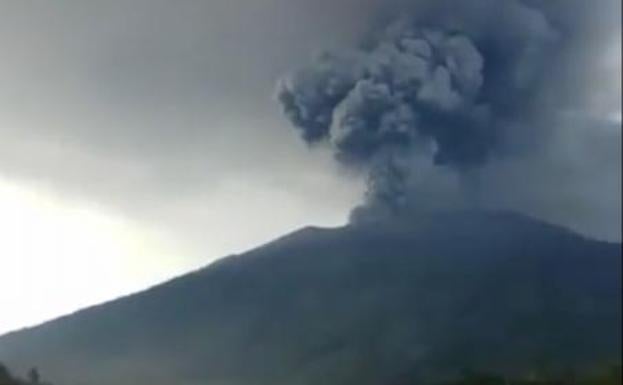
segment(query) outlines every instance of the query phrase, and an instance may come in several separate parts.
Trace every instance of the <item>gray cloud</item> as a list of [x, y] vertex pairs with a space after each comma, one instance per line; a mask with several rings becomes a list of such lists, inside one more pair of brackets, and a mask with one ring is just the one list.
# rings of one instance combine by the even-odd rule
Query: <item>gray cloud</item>
[[[328, 45], [339, 50], [352, 45], [365, 31], [371, 16], [380, 14], [377, 7], [387, 8], [388, 1], [324, 0], [193, 1], [135, 0], [123, 3], [67, 1], [47, 2], [4, 1], [0, 6], [0, 46], [4, 47], [0, 70], [0, 175], [22, 183], [37, 183], [69, 197], [101, 206], [140, 220], [157, 222], [207, 249], [219, 239], [225, 239], [223, 249], [232, 249], [243, 231], [269, 237], [265, 217], [276, 215], [275, 233], [302, 222], [333, 223], [344, 217], [360, 193], [361, 181], [349, 171], [335, 168], [327, 151], [307, 152], [282, 120], [271, 99], [274, 83], [284, 73], [305, 64], [311, 52], [319, 52]], [[569, 202], [581, 201], [584, 208], [570, 219], [553, 207], [545, 217], [582, 228], [604, 228], [596, 235], [609, 235], [616, 205], [609, 177], [607, 181], [597, 180], [578, 197], [569, 197]], [[586, 55], [579, 55], [583, 62], [568, 54], [576, 66], [565, 66], [565, 73], [548, 74], [564, 79], [569, 88], [588, 89], [594, 78], [610, 79], [606, 71], [598, 71]], [[430, 196], [451, 195], [455, 176], [422, 163], [422, 173], [411, 178], [431, 180], [417, 186], [430, 186]], [[454, 75], [466, 91], [478, 83], [478, 61], [461, 38], [456, 53], [475, 60]], [[616, 21], [586, 27], [592, 58], [605, 48], [594, 43], [617, 28]], [[621, 149], [602, 147], [599, 175], [614, 175], [621, 169], [608, 158], [616, 158]], [[398, 130], [411, 116], [407, 109], [394, 109], [385, 122], [389, 130]], [[597, 173], [581, 152], [594, 153], [594, 145], [587, 143], [571, 159], [573, 165], [583, 165], [583, 174]], [[362, 85], [342, 113], [345, 121], [359, 107], [366, 88]], [[422, 94], [439, 97], [446, 89], [442, 73]], [[569, 21], [578, 14], [573, 13], [550, 22], [558, 29], [580, 24]], [[538, 34], [545, 25], [536, 19], [528, 24], [524, 34]], [[585, 184], [585, 179], [568, 176], [569, 192]], [[543, 214], [535, 199], [516, 205]], [[600, 144], [620, 135], [620, 128], [601, 134]], [[609, 213], [594, 219], [596, 205], [607, 205]], [[569, 105], [579, 110], [587, 104], [577, 96]], [[507, 23], [513, 12], [501, 10], [499, 23]], [[534, 167], [529, 166], [536, 180], [548, 179]], [[610, 15], [600, 7], [587, 15], [591, 21], [596, 13]], [[478, 11], [464, 16], [486, 21]], [[551, 94], [569, 94], [555, 87]], [[287, 207], [275, 214], [278, 205]]]
[[[0, 175], [20, 183], [33, 183], [37, 186], [144, 221], [159, 222], [184, 236], [194, 233], [207, 254], [225, 252], [210, 246], [228, 239], [229, 251], [249, 244], [234, 247], [235, 239], [264, 239], [303, 224], [305, 216], [318, 223], [338, 223], [356, 198], [357, 182], [341, 176], [322, 154], [307, 154], [299, 148], [294, 138], [282, 134], [288, 130], [273, 111], [271, 96], [276, 77], [333, 33], [346, 40], [355, 26], [341, 22], [343, 13], [325, 14], [329, 2], [264, 0], [255, 2], [210, 1], [204, 2], [133, 1], [128, 3], [90, 3], [67, 1], [53, 3], [5, 2], [0, 5], [0, 44], [4, 50], [0, 71], [0, 135]], [[231, 218], [227, 218], [217, 201], [230, 207]], [[261, 219], [273, 213], [272, 223], [261, 225]], [[284, 205], [277, 216], [271, 208]], [[310, 19], [301, 24], [304, 15]]]
[[[586, 102], [593, 89], [587, 80], [600, 71], [596, 53], [609, 48], [614, 43], [603, 34], [617, 29], [617, 22], [610, 21], [606, 28], [596, 28], [595, 21], [612, 2], [597, 11], [578, 2], [536, 2], [476, 0], [459, 2], [449, 1], [408, 1], [389, 12], [399, 15], [367, 35], [359, 46], [323, 54], [310, 66], [286, 76], [279, 86], [278, 98], [288, 118], [309, 144], [320, 143], [331, 149], [342, 164], [362, 169], [368, 180], [367, 203], [353, 212], [356, 219], [386, 211], [403, 213], [438, 206], [478, 204], [498, 208], [515, 209], [584, 230], [588, 229], [584, 222], [604, 221], [594, 235], [609, 227], [608, 238], [620, 231], [620, 198], [620, 176], [620, 147], [607, 147], [610, 162], [587, 162], [593, 143], [587, 141], [570, 156], [560, 149], [568, 144], [567, 136], [589, 139], [584, 131], [595, 130], [612, 140], [620, 135], [620, 124], [606, 123], [606, 116], [595, 117]], [[455, 173], [441, 177], [435, 173], [448, 174], [447, 170], [434, 170], [427, 163], [453, 169]], [[584, 121], [562, 119], [571, 111]], [[609, 176], [605, 178], [591, 178], [589, 170]], [[607, 202], [617, 213], [603, 211], [603, 202]], [[430, 177], [422, 181], [423, 169]], [[547, 184], [555, 179], [558, 184], [554, 187]], [[441, 198], [443, 190], [451, 196]], [[586, 189], [596, 182], [601, 186]]]

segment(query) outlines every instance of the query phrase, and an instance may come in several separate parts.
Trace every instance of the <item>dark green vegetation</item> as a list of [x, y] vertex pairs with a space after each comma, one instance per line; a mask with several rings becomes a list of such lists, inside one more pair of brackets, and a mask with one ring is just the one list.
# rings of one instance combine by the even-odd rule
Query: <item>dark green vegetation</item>
[[27, 380], [15, 377], [4, 364], [0, 363], [0, 385], [52, 385], [42, 381], [39, 373], [36, 368], [31, 368], [28, 372]]
[[[206, 268], [144, 292], [31, 329], [0, 337], [0, 359], [22, 373], [35, 361], [51, 380], [64, 385], [380, 385], [421, 385], [459, 378], [462, 368], [520, 379], [527, 373], [537, 373], [539, 378], [565, 378], [566, 373], [590, 374], [594, 365], [617, 361], [621, 355], [621, 245], [589, 240], [559, 228], [513, 214], [474, 212], [420, 216], [417, 222], [368, 224], [334, 229], [305, 229], [245, 254], [224, 259]], [[540, 383], [510, 382], [519, 385]]]
[[[441, 385], [620, 385], [622, 382], [622, 377], [621, 366], [613, 365], [599, 370], [595, 370], [591, 373], [580, 376], [570, 373], [558, 379], [530, 379], [514, 380], [504, 376], [500, 376], [478, 373], [465, 372], [459, 379], [438, 384]], [[29, 380], [20, 379], [13, 377], [7, 368], [0, 362], [0, 385], [52, 385], [50, 384], [41, 382], [37, 369], [31, 369], [29, 372]], [[415, 385], [418, 383], [411, 383], [411, 385]], [[408, 385], [405, 381], [404, 385]]]
[[[527, 376], [533, 378], [519, 379], [510, 379], [505, 376], [498, 376], [479, 373], [465, 373], [460, 380], [450, 381], [441, 385], [620, 385], [622, 382], [621, 369], [621, 365], [613, 365], [602, 368], [580, 375], [568, 373], [557, 378], [539, 378], [535, 375]], [[411, 384], [416, 385], [416, 383]]]

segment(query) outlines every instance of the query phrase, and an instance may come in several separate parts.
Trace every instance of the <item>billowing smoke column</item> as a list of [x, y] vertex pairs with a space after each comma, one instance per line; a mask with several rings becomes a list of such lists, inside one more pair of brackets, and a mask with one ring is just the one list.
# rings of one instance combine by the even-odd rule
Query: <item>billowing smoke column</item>
[[487, 1], [474, 0], [431, 6], [420, 17], [403, 15], [376, 33], [357, 49], [321, 54], [311, 66], [284, 77], [278, 86], [278, 98], [286, 115], [308, 144], [325, 143], [333, 149], [336, 159], [344, 165], [365, 170], [368, 176], [367, 205], [384, 205], [392, 211], [400, 210], [410, 199], [418, 200], [408, 190], [407, 183], [413, 167], [413, 153], [419, 151], [430, 151], [433, 164], [452, 169], [461, 174], [468, 173], [492, 159], [507, 130], [525, 126], [530, 119], [530, 105], [557, 35], [541, 13], [516, 1], [507, 0]]

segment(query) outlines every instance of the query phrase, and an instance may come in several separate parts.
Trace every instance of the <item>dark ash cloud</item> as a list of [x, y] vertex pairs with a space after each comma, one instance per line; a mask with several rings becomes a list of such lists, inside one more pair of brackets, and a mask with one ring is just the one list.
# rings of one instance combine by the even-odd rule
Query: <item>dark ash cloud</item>
[[[408, 1], [383, 13], [391, 21], [376, 23], [355, 48], [329, 51], [318, 56], [311, 65], [285, 76], [278, 85], [277, 97], [287, 117], [308, 144], [328, 146], [341, 164], [364, 172], [368, 180], [367, 203], [355, 212], [355, 218], [375, 212], [400, 212], [425, 209], [429, 206], [457, 204], [496, 206], [503, 200], [490, 198], [489, 193], [505, 182], [499, 166], [515, 159], [537, 159], [540, 149], [555, 142], [557, 129], [562, 117], [571, 110], [583, 107], [581, 101], [590, 91], [579, 79], [594, 71], [596, 60], [568, 61], [569, 57], [582, 58], [587, 39], [582, 33], [600, 12], [589, 12], [578, 2], [544, 4], [540, 2], [473, 0], [461, 1]], [[505, 192], [514, 196], [534, 195], [538, 188]], [[457, 190], [452, 199], [432, 196], [448, 188]], [[430, 174], [442, 174], [422, 181], [423, 168]], [[603, 118], [591, 121], [596, 129], [603, 126]], [[569, 79], [576, 86], [572, 95], [568, 96]], [[430, 195], [424, 193], [426, 183], [432, 183]], [[451, 187], [441, 185], [439, 179], [444, 179]], [[544, 160], [542, 171], [549, 170]], [[535, 174], [526, 168], [525, 175]], [[490, 167], [498, 170], [493, 176]]]

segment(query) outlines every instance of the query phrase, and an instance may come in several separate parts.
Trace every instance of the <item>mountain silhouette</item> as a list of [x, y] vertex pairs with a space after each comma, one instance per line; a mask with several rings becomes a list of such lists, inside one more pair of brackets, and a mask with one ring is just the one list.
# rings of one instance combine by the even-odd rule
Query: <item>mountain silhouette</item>
[[65, 385], [347, 385], [390, 385], [423, 384], [454, 376], [465, 369], [514, 374], [576, 370], [621, 357], [621, 245], [591, 240], [562, 228], [509, 212], [465, 211], [423, 214], [412, 220], [387, 220], [327, 229], [307, 227], [249, 252], [224, 258], [205, 268], [140, 293], [85, 310], [42, 325], [0, 337], [0, 360], [19, 371], [36, 365], [52, 382]]

